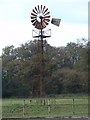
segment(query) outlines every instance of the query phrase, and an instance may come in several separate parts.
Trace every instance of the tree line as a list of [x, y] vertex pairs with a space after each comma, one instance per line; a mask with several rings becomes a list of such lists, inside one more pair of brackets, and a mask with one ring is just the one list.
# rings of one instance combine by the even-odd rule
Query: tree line
[[[88, 59], [88, 50], [90, 47], [90, 43], [89, 41], [85, 42], [85, 39], [81, 39], [81, 41], [84, 41], [83, 43], [75, 43], [73, 42], [67, 43], [67, 45], [63, 47], [55, 47], [48, 44], [46, 40], [43, 41], [43, 48], [44, 50], [43, 55], [44, 65], [43, 63], [44, 78], [44, 82], [45, 96], [50, 95], [74, 93], [74, 94], [78, 93], [82, 93], [87, 94], [88, 92], [88, 70], [89, 66]], [[1, 58], [2, 56], [2, 97], [35, 97], [39, 96], [39, 86], [40, 88], [39, 76], [40, 66], [39, 68], [40, 62], [40, 56], [41, 58], [40, 51], [40, 45], [38, 40], [33, 40], [35, 41], [30, 41], [20, 45], [20, 47], [15, 48], [13, 45], [4, 47]]]

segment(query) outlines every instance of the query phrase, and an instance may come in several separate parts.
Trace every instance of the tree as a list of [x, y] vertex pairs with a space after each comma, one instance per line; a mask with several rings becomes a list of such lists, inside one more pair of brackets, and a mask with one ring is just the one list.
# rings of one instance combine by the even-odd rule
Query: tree
[[[89, 44], [89, 43], [83, 45], [82, 47], [80, 44], [72, 43], [73, 42], [68, 43], [65, 47], [54, 47], [49, 45], [45, 39], [44, 43], [44, 47], [43, 60], [44, 83], [46, 95], [53, 94], [72, 93], [87, 93], [88, 91], [87, 86], [88, 88], [88, 67], [89, 69], [88, 62], [88, 58], [89, 50], [88, 52]], [[8, 46], [3, 49], [2, 58], [2, 68], [3, 66], [2, 73], [2, 83], [3, 83], [2, 87], [3, 97], [18, 97], [39, 96], [40, 88], [40, 62], [41, 56], [39, 46], [40, 44], [38, 40], [35, 40], [21, 45], [20, 47], [14, 48], [14, 46]]]

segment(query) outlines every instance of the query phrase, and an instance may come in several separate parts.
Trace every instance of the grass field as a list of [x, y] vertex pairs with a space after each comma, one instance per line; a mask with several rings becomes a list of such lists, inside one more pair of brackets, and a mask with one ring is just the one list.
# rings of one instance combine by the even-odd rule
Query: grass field
[[39, 99], [41, 98], [28, 99], [30, 98], [26, 99], [3, 99], [2, 102], [2, 117], [5, 118], [20, 118], [25, 117], [23, 118], [38, 117], [59, 117], [63, 116], [65, 117], [70, 116], [85, 117], [83, 116], [87, 117], [88, 115], [88, 98], [84, 97], [86, 98], [81, 97], [79, 98], [43, 98]]

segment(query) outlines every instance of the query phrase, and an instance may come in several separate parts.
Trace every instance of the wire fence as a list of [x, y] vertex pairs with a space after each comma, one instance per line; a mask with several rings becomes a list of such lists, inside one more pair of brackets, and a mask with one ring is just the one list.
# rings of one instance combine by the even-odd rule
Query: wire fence
[[73, 98], [74, 99], [69, 98], [71, 99], [65, 99], [54, 98], [50, 99], [26, 99], [22, 100], [24, 99], [21, 99], [17, 100], [19, 99], [4, 100], [3, 104], [2, 105], [2, 118], [20, 118], [25, 117], [23, 118], [42, 117], [68, 117], [72, 116], [81, 117], [88, 117], [88, 99], [86, 98], [81, 99], [77, 99]]

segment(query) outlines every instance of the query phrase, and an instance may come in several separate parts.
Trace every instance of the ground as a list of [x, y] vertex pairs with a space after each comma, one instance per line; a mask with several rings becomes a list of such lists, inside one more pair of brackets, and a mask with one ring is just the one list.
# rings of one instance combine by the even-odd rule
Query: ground
[[15, 118], [10, 118], [12, 119], [8, 118], [5, 118], [1, 120], [90, 120], [90, 118], [34, 118], [28, 119], [30, 118], [26, 119], [28, 118], [19, 118], [21, 119]]

